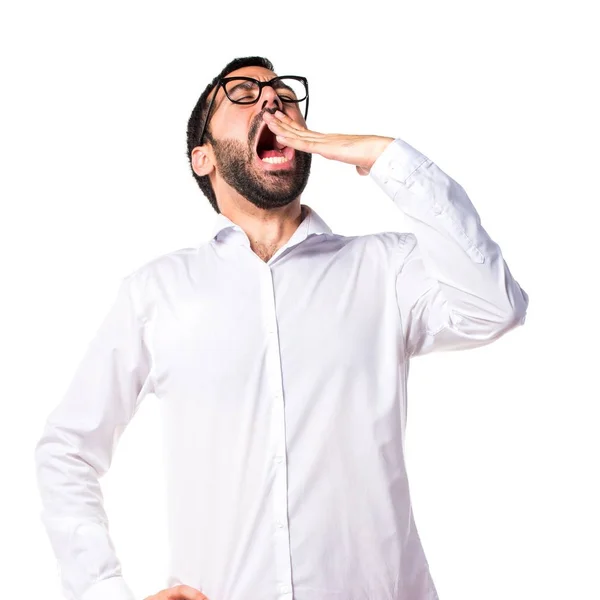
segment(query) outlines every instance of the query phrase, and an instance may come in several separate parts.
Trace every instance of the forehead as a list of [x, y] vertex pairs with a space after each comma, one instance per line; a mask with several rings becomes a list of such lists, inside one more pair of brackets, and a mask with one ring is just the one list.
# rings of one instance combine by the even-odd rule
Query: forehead
[[232, 71], [225, 76], [228, 77], [234, 77], [239, 76], [252, 77], [260, 81], [267, 81], [275, 77], [276, 77], [276, 73], [267, 69], [263, 67], [255, 66], [251, 66], [249, 67], [243, 67], [239, 69]]

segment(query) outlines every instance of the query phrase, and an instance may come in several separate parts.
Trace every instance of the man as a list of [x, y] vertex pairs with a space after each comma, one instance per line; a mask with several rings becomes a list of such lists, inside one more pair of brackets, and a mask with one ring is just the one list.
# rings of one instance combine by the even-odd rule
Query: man
[[[147, 393], [154, 392], [163, 407], [169, 507], [170, 555], [166, 588], [145, 600], [432, 600], [438, 598], [413, 517], [403, 451], [407, 409], [406, 389], [410, 358], [435, 351], [464, 349], [488, 344], [524, 322], [529, 298], [512, 277], [499, 248], [482, 227], [478, 215], [462, 187], [406, 142], [389, 137], [320, 134], [307, 128], [308, 84], [300, 75], [279, 79], [266, 58], [252, 57], [231, 61], [205, 90], [191, 116], [188, 128], [188, 154], [195, 178], [218, 214], [211, 240], [155, 258], [123, 279], [115, 302], [90, 345], [62, 402], [52, 413], [35, 451], [38, 479], [44, 505], [43, 518], [59, 562], [66, 597], [78, 600], [132, 600], [110, 537], [98, 479], [109, 469], [116, 443]], [[308, 179], [312, 154], [354, 165], [359, 174], [369, 176], [409, 218], [415, 231], [347, 237], [333, 233], [313, 209], [299, 201]]]

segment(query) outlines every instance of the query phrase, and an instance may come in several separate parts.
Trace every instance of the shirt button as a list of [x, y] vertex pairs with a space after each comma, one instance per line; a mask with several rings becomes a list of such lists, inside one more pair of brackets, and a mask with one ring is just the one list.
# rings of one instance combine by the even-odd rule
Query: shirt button
[[438, 215], [441, 214], [442, 210], [440, 205], [438, 203], [434, 203], [433, 207], [432, 209], [434, 214]]
[[286, 585], [281, 585], [279, 588], [280, 593], [282, 593], [282, 594], [290, 592], [290, 587]]
[[283, 528], [284, 526], [283, 522], [278, 520], [277, 522], [276, 520], [276, 524], [278, 528]]
[[283, 457], [279, 455], [278, 455], [274, 457], [275, 462], [277, 463], [281, 463], [283, 459]]

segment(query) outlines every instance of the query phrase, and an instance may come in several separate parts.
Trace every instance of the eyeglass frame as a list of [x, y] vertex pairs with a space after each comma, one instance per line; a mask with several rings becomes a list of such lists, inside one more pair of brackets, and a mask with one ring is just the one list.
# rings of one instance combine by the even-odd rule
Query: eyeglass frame
[[[271, 86], [277, 80], [284, 78], [290, 78], [298, 80], [304, 84], [306, 91], [306, 97], [301, 100], [287, 100], [281, 99], [281, 102], [297, 104], [306, 100], [304, 119], [306, 122], [306, 117], [308, 112], [309, 96], [308, 82], [306, 78], [302, 76], [288, 75], [274, 77], [271, 81], [262, 82], [250, 77], [241, 76], [231, 77], [226, 77], [219, 79], [214, 89], [215, 91], [213, 95], [207, 111], [207, 115], [204, 123], [202, 133], [200, 137], [199, 145], [201, 146], [210, 116], [210, 112], [218, 93], [219, 88], [223, 87], [224, 93], [226, 97], [230, 102], [247, 106], [254, 105], [260, 100], [262, 93], [262, 89], [266, 86]], [[240, 79], [255, 82], [259, 87], [259, 92], [255, 101], [251, 102], [241, 102], [232, 100], [227, 93], [225, 85], [228, 81]]]

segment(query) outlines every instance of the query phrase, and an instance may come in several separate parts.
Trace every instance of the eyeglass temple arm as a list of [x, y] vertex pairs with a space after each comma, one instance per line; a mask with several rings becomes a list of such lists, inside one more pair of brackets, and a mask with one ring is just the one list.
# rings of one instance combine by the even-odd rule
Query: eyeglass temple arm
[[218, 89], [220, 88], [224, 81], [220, 81], [215, 87], [215, 92], [213, 96], [209, 105], [205, 119], [201, 136], [199, 141], [199, 145], [202, 145], [203, 138], [205, 133], [210, 116], [211, 109], [218, 93]]

